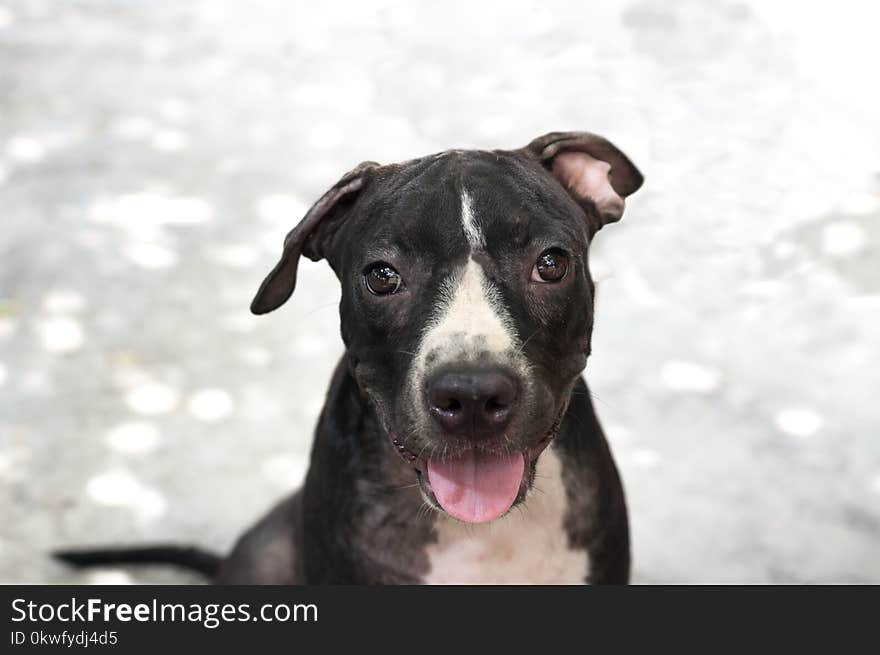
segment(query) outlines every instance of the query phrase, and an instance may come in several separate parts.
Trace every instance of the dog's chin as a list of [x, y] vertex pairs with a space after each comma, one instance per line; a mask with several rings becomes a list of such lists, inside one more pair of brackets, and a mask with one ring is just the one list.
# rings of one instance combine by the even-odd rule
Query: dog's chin
[[392, 443], [400, 456], [412, 466], [422, 495], [426, 503], [436, 510], [465, 523], [487, 523], [501, 518], [517, 505], [524, 502], [533, 484], [538, 458], [555, 437], [559, 424], [558, 418], [546, 434], [535, 444], [522, 450], [511, 450], [507, 443], [487, 443], [458, 447], [451, 455], [448, 448], [437, 447], [444, 454], [420, 457], [406, 448], [394, 432], [389, 432]]

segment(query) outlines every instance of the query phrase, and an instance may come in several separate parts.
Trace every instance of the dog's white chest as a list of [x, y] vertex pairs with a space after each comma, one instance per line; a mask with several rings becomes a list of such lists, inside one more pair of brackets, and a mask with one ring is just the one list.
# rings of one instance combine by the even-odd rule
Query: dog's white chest
[[438, 541], [427, 548], [431, 568], [425, 579], [427, 584], [584, 584], [588, 571], [588, 557], [586, 551], [569, 548], [564, 523], [566, 500], [561, 474], [561, 464], [555, 452], [548, 448], [539, 459], [534, 487], [525, 503], [503, 518], [488, 524], [474, 525], [464, 524], [444, 515], [437, 518]]

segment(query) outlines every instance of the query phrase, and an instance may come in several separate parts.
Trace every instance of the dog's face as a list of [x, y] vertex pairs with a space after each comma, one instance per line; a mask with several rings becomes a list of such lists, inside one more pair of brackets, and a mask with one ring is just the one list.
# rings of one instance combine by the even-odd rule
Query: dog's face
[[284, 257], [262, 286], [252, 308], [259, 314], [279, 306], [293, 291], [297, 256], [327, 257], [342, 283], [342, 333], [353, 374], [379, 416], [391, 446], [411, 465], [427, 502], [466, 522], [485, 522], [499, 517], [524, 498], [531, 484], [537, 460], [556, 432], [574, 384], [589, 355], [593, 316], [593, 286], [588, 267], [588, 244], [596, 229], [622, 215], [624, 197], [641, 186], [641, 176], [628, 159], [605, 140], [585, 133], [555, 134], [539, 138], [524, 149], [512, 151], [451, 151], [388, 167], [365, 163], [347, 175], [321, 199], [286, 240]]

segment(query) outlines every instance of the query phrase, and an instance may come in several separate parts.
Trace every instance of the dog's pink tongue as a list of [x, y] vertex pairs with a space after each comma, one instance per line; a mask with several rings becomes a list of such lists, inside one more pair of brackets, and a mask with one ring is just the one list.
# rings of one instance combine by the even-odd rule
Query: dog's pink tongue
[[508, 455], [488, 455], [473, 451], [461, 457], [454, 459], [430, 458], [427, 464], [429, 481], [437, 501], [446, 512], [460, 520], [471, 523], [479, 523], [494, 520], [508, 511], [518, 495], [524, 472], [524, 456], [519, 453]]

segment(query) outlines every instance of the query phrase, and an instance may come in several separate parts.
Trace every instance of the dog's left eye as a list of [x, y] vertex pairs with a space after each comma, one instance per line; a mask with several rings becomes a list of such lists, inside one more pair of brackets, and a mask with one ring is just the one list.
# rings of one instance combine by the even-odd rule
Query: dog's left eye
[[402, 287], [402, 278], [398, 272], [391, 266], [385, 263], [378, 263], [370, 266], [364, 274], [365, 283], [369, 291], [375, 295], [387, 295], [395, 293]]
[[569, 258], [565, 253], [558, 249], [550, 249], [541, 254], [533, 268], [531, 275], [531, 280], [540, 283], [549, 283], [558, 282], [564, 278], [567, 272], [569, 265]]

